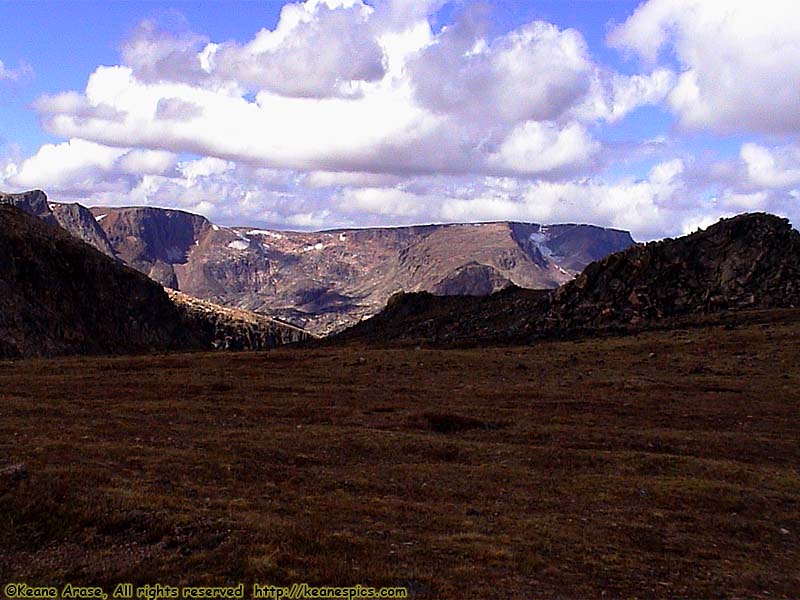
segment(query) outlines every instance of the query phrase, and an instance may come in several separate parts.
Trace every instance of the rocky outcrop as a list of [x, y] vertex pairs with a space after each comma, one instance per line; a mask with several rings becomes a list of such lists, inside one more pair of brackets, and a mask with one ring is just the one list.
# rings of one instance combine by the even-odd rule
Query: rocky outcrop
[[116, 251], [90, 210], [78, 203], [50, 203], [49, 207], [58, 224], [63, 228], [105, 254], [112, 257], [116, 257]]
[[182, 318], [189, 328], [200, 333], [203, 339], [208, 340], [215, 349], [234, 350], [266, 349], [285, 344], [309, 340], [314, 337], [301, 329], [265, 316], [239, 309], [228, 308], [195, 298], [174, 290], [166, 289], [168, 295], [182, 314]]
[[486, 296], [505, 288], [511, 285], [511, 281], [502, 275], [493, 267], [472, 262], [455, 270], [449, 274], [438, 283], [431, 290], [433, 294], [444, 296], [452, 296], [456, 295], [467, 296]]
[[549, 307], [540, 324], [544, 333], [573, 332], [577, 330], [632, 326], [663, 318], [691, 314], [705, 314], [727, 310], [800, 306], [800, 234], [790, 226], [788, 220], [771, 215], [761, 213], [742, 215], [721, 221], [705, 230], [680, 238], [640, 245], [591, 264], [573, 281], [563, 286], [553, 294]]

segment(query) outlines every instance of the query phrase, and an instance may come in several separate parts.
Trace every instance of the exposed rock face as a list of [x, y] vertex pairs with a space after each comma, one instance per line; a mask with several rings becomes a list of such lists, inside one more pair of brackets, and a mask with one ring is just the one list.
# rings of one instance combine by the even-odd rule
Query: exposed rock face
[[39, 190], [33, 190], [31, 191], [15, 194], [4, 193], [0, 192], [0, 204], [7, 204], [16, 206], [25, 212], [42, 220], [50, 224], [58, 224], [48, 204], [47, 197], [43, 191]]
[[800, 233], [790, 227], [788, 220], [761, 213], [740, 215], [688, 236], [634, 247], [591, 264], [575, 280], [556, 290], [542, 322], [543, 332], [556, 332], [619, 326], [692, 313], [711, 313], [729, 309], [789, 307], [800, 306]]
[[492, 267], [472, 262], [453, 271], [432, 288], [433, 294], [444, 296], [460, 295], [475, 296], [486, 296], [505, 288], [511, 284], [510, 280], [502, 276], [497, 270]]
[[114, 251], [125, 263], [150, 276], [163, 285], [177, 289], [179, 285], [174, 266], [186, 264], [189, 254], [196, 242], [200, 240], [206, 231], [210, 229], [210, 223], [203, 217], [182, 211], [153, 208], [137, 208], [133, 209], [91, 209], [96, 221], [104, 231]]
[[49, 207], [58, 224], [63, 228], [110, 257], [116, 257], [116, 252], [92, 213], [85, 207], [79, 204], [59, 203], [50, 203]]
[[297, 329], [264, 318], [205, 305], [202, 311], [176, 306], [161, 286], [141, 273], [103, 254], [56, 225], [52, 225], [31, 216], [15, 206], [0, 205], [0, 299], [0, 357], [120, 353], [189, 349], [211, 349], [221, 347], [260, 348], [304, 337]]
[[512, 284], [529, 288], [553, 288], [573, 277], [576, 272], [589, 261], [633, 244], [629, 233], [587, 226], [563, 225], [548, 228], [533, 224], [503, 223], [439, 225], [353, 230], [335, 230], [309, 233], [218, 227], [204, 218], [184, 212], [150, 208], [95, 208], [91, 209], [119, 258], [167, 286], [227, 306], [248, 309], [283, 320], [320, 334], [338, 330], [378, 312], [392, 294], [401, 291], [432, 291], [438, 294], [486, 294]]
[[590, 264], [577, 278], [544, 295], [518, 289], [505, 290], [485, 298], [438, 298], [424, 294], [405, 294], [394, 297], [383, 312], [340, 334], [339, 340], [356, 339], [383, 343], [395, 340], [425, 340], [444, 343], [485, 343], [526, 342], [534, 339], [608, 330], [635, 331], [687, 315], [706, 315], [737, 309], [800, 307], [800, 235], [785, 219], [765, 214], [746, 214], [719, 222], [705, 230], [684, 237], [635, 246]]
[[210, 340], [215, 349], [235, 350], [266, 349], [289, 343], [308, 340], [312, 337], [301, 329], [252, 312], [224, 307], [192, 297], [174, 290], [166, 289], [168, 295], [182, 313], [184, 322], [188, 323], [192, 329], [201, 332], [203, 338]]

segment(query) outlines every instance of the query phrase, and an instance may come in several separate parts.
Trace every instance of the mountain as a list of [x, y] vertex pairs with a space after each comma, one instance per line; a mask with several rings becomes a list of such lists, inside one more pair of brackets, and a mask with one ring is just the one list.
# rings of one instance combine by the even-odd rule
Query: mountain
[[161, 286], [141, 273], [109, 257], [38, 215], [32, 217], [30, 212], [46, 214], [37, 195], [0, 204], [0, 313], [0, 357], [31, 356], [66, 354], [124, 353], [186, 349], [211, 349], [219, 347], [264, 347], [306, 337], [304, 332], [267, 318], [226, 313], [225, 309], [204, 306], [206, 317], [185, 307], [183, 302], [173, 302]]
[[57, 225], [58, 223], [51, 210], [45, 193], [40, 190], [33, 190], [31, 191], [15, 194], [4, 193], [0, 192], [0, 204], [12, 205], [17, 207], [28, 214], [36, 217], [52, 225]]
[[[114, 256], [166, 286], [203, 299], [272, 316], [319, 334], [338, 331], [378, 312], [394, 293], [426, 290], [441, 295], [463, 294], [483, 295], [514, 285], [529, 288], [553, 288], [573, 277], [587, 263], [634, 243], [627, 232], [584, 225], [545, 226], [510, 222], [296, 232], [218, 226], [199, 215], [169, 209], [96, 207], [89, 209], [111, 245]], [[69, 230], [91, 242], [84, 233], [62, 222]]]
[[399, 294], [391, 299], [383, 312], [338, 335], [337, 340], [356, 340], [382, 343], [399, 340], [422, 340], [445, 343], [489, 343], [528, 342], [535, 339], [607, 331], [635, 331], [680, 318], [743, 309], [800, 307], [800, 235], [785, 219], [757, 212], [722, 220], [709, 228], [684, 237], [634, 246], [592, 263], [575, 279], [548, 293], [511, 288], [481, 299], [437, 298], [429, 294]]

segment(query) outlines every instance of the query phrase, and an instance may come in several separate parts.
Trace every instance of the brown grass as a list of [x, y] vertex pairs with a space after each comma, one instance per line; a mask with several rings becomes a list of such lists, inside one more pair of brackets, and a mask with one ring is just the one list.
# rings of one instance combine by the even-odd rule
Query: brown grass
[[113, 584], [121, 581], [197, 585], [228, 582], [406, 585], [416, 598], [643, 597], [798, 597], [800, 554], [800, 311], [783, 312], [765, 322], [648, 333], [635, 336], [496, 349], [440, 350], [346, 348], [290, 349], [248, 354], [203, 354], [0, 362], [0, 467], [25, 462], [30, 476], [0, 494], [0, 582]]

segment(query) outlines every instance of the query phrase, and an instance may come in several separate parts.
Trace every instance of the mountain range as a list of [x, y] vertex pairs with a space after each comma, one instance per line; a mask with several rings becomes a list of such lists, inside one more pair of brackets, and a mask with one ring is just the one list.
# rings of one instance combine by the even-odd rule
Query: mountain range
[[503, 222], [297, 232], [218, 226], [202, 216], [176, 210], [145, 207], [120, 208], [95, 207], [49, 202], [42, 191], [4, 196], [31, 214], [58, 224], [102, 252], [142, 272], [163, 285], [201, 299], [282, 319], [318, 335], [341, 330], [379, 312], [395, 292], [428, 291], [437, 295], [486, 295], [509, 286], [552, 289], [575, 277], [588, 263], [635, 244], [628, 232], [587, 225], [543, 225], [527, 223]]
[[257, 349], [309, 338], [304, 331], [264, 316], [228, 309], [182, 296], [177, 292], [168, 293], [152, 279], [95, 249], [52, 222], [48, 212], [42, 219], [7, 203], [0, 203], [0, 358], [68, 354], [106, 354], [180, 350]]
[[381, 343], [399, 341], [462, 344], [529, 343], [540, 339], [612, 332], [634, 332], [653, 327], [677, 326], [681, 320], [745, 309], [800, 308], [800, 233], [792, 227], [787, 219], [764, 213], [752, 213], [721, 220], [708, 228], [683, 237], [633, 246], [592, 263], [577, 277], [552, 291], [511, 288], [484, 298], [439, 298], [427, 293], [402, 293], [391, 298], [384, 311], [337, 336], [341, 341], [354, 340]]

